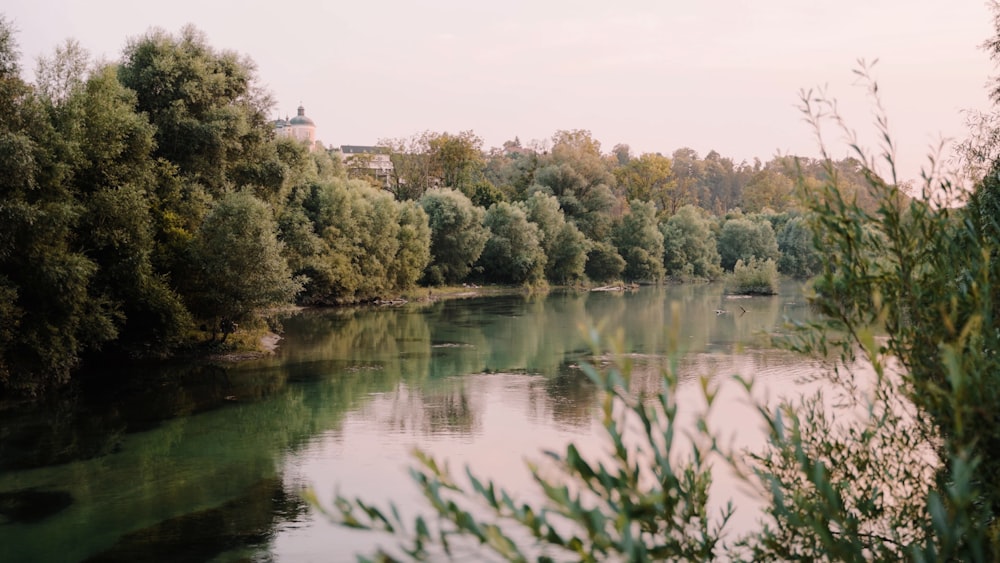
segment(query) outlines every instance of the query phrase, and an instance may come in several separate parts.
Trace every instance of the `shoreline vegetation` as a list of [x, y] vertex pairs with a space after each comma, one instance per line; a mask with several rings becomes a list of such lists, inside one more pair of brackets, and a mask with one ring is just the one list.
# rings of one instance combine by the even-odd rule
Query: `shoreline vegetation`
[[712, 150], [703, 156], [684, 146], [668, 153], [634, 154], [625, 142], [607, 149], [585, 129], [557, 130], [550, 139], [524, 144], [518, 137], [489, 149], [474, 132], [424, 132], [405, 139], [382, 139], [377, 148], [389, 158], [376, 171], [364, 157], [278, 135], [270, 115], [275, 105], [249, 57], [212, 46], [205, 33], [189, 25], [174, 34], [157, 28], [126, 40], [118, 59], [98, 61], [71, 39], [38, 60], [32, 83], [25, 80], [13, 24], [0, 14], [0, 249], [0, 393], [40, 396], [67, 383], [91, 358], [164, 358], [190, 352], [209, 339], [208, 354], [266, 353], [259, 341], [272, 308], [383, 304], [511, 286], [534, 292], [549, 287], [599, 288], [608, 291], [640, 284], [724, 279], [741, 263], [773, 261], [781, 275], [805, 280], [821, 271], [802, 197], [836, 174], [840, 192], [874, 210], [861, 160], [844, 158], [828, 170], [822, 160], [779, 155], [768, 161], [736, 162]]

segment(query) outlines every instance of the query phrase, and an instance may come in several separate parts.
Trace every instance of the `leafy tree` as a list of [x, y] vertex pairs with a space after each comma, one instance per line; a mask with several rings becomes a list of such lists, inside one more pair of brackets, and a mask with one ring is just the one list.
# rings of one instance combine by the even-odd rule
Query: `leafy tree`
[[607, 162], [600, 153], [600, 143], [592, 138], [589, 131], [581, 130], [559, 131], [553, 136], [553, 146], [550, 155], [540, 159], [539, 168], [535, 175], [536, 186], [530, 188], [529, 192], [539, 191], [555, 196], [564, 212], [590, 240], [605, 241], [610, 235], [614, 215], [620, 211], [618, 201], [611, 189], [615, 181]]
[[257, 84], [255, 65], [251, 60], [230, 51], [218, 52], [210, 46], [204, 33], [188, 25], [175, 37], [158, 28], [128, 41], [118, 73], [122, 84], [136, 92], [138, 111], [145, 113], [156, 128], [156, 155], [176, 165], [183, 178], [203, 184], [213, 195], [220, 195], [228, 182], [234, 181], [240, 167], [257, 159], [273, 134], [267, 117], [272, 101]]
[[672, 213], [685, 204], [697, 204], [708, 209], [709, 204], [707, 192], [703, 186], [703, 182], [705, 170], [704, 163], [693, 149], [684, 147], [674, 151], [672, 155], [672, 168], [676, 186], [672, 194], [669, 208]]
[[71, 148], [52, 125], [45, 106], [21, 79], [17, 47], [12, 24], [0, 16], [0, 203], [0, 307], [5, 315], [0, 327], [0, 353], [0, 385], [28, 392], [38, 391], [65, 382], [85, 351], [94, 349], [117, 336], [112, 307], [102, 296], [93, 294], [90, 287], [97, 265], [74, 245], [74, 237], [83, 209], [74, 197], [69, 168], [59, 158]]
[[629, 145], [625, 143], [620, 143], [613, 146], [612, 153], [615, 163], [619, 166], [626, 166], [632, 158], [631, 149]]
[[52, 57], [40, 57], [37, 62], [35, 73], [36, 80], [35, 87], [39, 95], [51, 105], [58, 106], [68, 99], [73, 92], [81, 87], [86, 79], [90, 64], [90, 54], [75, 40], [69, 39], [61, 46], [57, 47]]
[[609, 242], [592, 242], [588, 251], [585, 272], [588, 278], [596, 282], [605, 282], [619, 280], [627, 264], [620, 255], [614, 245]]
[[294, 279], [282, 252], [282, 246], [277, 237], [277, 225], [267, 205], [246, 192], [234, 192], [225, 196], [216, 202], [192, 242], [191, 259], [197, 270], [195, 285], [197, 291], [192, 297], [192, 310], [198, 318], [213, 320], [213, 327], [220, 326], [225, 338], [233, 329], [231, 323], [240, 322], [251, 317], [262, 309], [290, 302], [301, 289], [300, 281]]
[[793, 199], [794, 184], [792, 178], [783, 174], [771, 167], [767, 167], [755, 174], [743, 191], [742, 204], [742, 210], [750, 212], [762, 212], [767, 210], [780, 213], [787, 210]]
[[431, 260], [431, 232], [427, 215], [416, 201], [400, 202], [398, 219], [399, 223], [398, 243], [398, 249], [392, 270], [394, 274], [393, 287], [397, 289], [407, 289], [416, 285]]
[[673, 176], [670, 158], [658, 154], [646, 153], [637, 158], [631, 160], [614, 171], [619, 186], [624, 192], [628, 200], [639, 200], [653, 202], [659, 210], [671, 214], [676, 212], [676, 207], [681, 201], [675, 195], [677, 184]]
[[704, 212], [692, 205], [685, 205], [666, 221], [660, 223], [660, 230], [664, 239], [664, 266], [667, 274], [683, 279], [692, 278], [717, 279], [722, 273], [716, 239], [711, 227], [712, 220], [704, 216]]
[[738, 260], [734, 267], [732, 274], [726, 280], [727, 291], [730, 293], [748, 295], [777, 295], [779, 287], [779, 277], [776, 262], [772, 259], [761, 261], [755, 257], [745, 264], [742, 260]]
[[731, 159], [723, 157], [713, 150], [706, 155], [703, 162], [704, 166], [703, 182], [712, 201], [701, 202], [706, 208], [720, 215], [738, 206], [742, 198], [742, 192], [753, 173], [753, 167], [745, 162], [735, 165]]
[[497, 281], [520, 284], [535, 284], [544, 280], [544, 272], [546, 256], [540, 242], [541, 234], [537, 225], [528, 221], [524, 211], [519, 207], [505, 202], [501, 202], [490, 207], [486, 212], [484, 222], [490, 233], [479, 260], [483, 270], [488, 277]]
[[440, 176], [443, 186], [458, 190], [473, 199], [476, 191], [476, 186], [485, 181], [483, 174], [484, 161], [482, 151], [483, 140], [470, 130], [453, 135], [446, 132], [432, 137], [428, 142], [431, 159], [436, 169], [440, 170]]
[[426, 213], [431, 231], [431, 250], [432, 260], [425, 273], [426, 281], [433, 284], [459, 283], [465, 279], [480, 256], [490, 235], [489, 229], [483, 225], [485, 211], [481, 208], [474, 206], [470, 200], [460, 192], [444, 188], [434, 188], [426, 192], [419, 202]]
[[389, 152], [393, 168], [389, 189], [398, 200], [418, 200], [428, 189], [438, 186], [440, 179], [440, 173], [431, 157], [430, 150], [430, 140], [435, 136], [429, 130], [407, 138], [391, 139], [383, 139], [377, 144]]
[[776, 238], [780, 255], [778, 266], [781, 272], [794, 277], [803, 279], [808, 278], [818, 273], [821, 269], [822, 256], [814, 241], [813, 230], [804, 216], [796, 215], [788, 220], [778, 232]]
[[484, 167], [484, 174], [488, 182], [501, 192], [508, 201], [515, 201], [524, 199], [527, 195], [530, 187], [535, 184], [535, 175], [538, 169], [540, 159], [538, 153], [530, 148], [522, 147], [519, 140], [504, 142], [503, 148], [493, 148], [487, 155]]
[[545, 278], [555, 283], [570, 283], [583, 279], [589, 246], [586, 238], [573, 223], [566, 221], [555, 197], [536, 192], [522, 204], [528, 220], [538, 226], [541, 243], [547, 258], [545, 264]]
[[748, 262], [753, 258], [760, 260], [779, 259], [779, 253], [774, 231], [770, 223], [762, 218], [753, 219], [745, 217], [735, 217], [726, 221], [723, 225], [718, 238], [718, 249], [723, 269], [731, 271], [739, 259]]
[[665, 275], [663, 263], [664, 249], [663, 236], [657, 225], [655, 206], [651, 203], [646, 203], [636, 200], [631, 202], [631, 212], [625, 215], [616, 226], [612, 237], [615, 245], [626, 264], [623, 273], [627, 279], [659, 282]]
[[[309, 278], [303, 297], [305, 303], [342, 303], [371, 299], [395, 290], [399, 281], [414, 274], [407, 269], [422, 260], [419, 250], [414, 249], [412, 240], [407, 240], [406, 248], [400, 247], [405, 237], [421, 237], [422, 226], [402, 222], [399, 215], [401, 207], [390, 194], [372, 188], [362, 180], [336, 180], [311, 184], [302, 205], [315, 237], [297, 230], [296, 245], [315, 253], [305, 261], [306, 268], [299, 273]], [[421, 216], [408, 213], [407, 221], [419, 221]], [[403, 258], [409, 265], [396, 262]], [[405, 227], [408, 231], [401, 237], [401, 232]], [[293, 213], [288, 221], [296, 221]], [[304, 229], [300, 222], [297, 229]]]

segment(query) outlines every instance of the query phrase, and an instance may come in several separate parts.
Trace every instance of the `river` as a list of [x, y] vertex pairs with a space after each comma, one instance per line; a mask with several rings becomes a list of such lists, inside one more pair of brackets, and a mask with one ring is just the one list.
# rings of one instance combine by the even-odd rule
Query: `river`
[[[238, 364], [168, 363], [108, 370], [95, 379], [109, 382], [68, 392], [31, 407], [9, 406], [0, 411], [0, 561], [353, 561], [355, 552], [368, 552], [385, 537], [337, 528], [300, 499], [301, 488], [310, 487], [325, 502], [338, 491], [378, 503], [393, 501], [410, 514], [424, 506], [406, 471], [415, 446], [459, 469], [466, 465], [528, 499], [535, 498], [525, 459], [539, 460], [543, 449], [560, 449], [571, 441], [599, 451], [598, 394], [578, 366], [592, 357], [584, 327], [595, 326], [602, 334], [619, 334], [635, 357], [661, 358], [675, 340], [680, 350], [681, 402], [698, 403], [696, 377], [754, 376], [772, 391], [793, 390], [796, 378], [815, 368], [809, 361], [773, 346], [767, 336], [782, 333], [787, 320], [807, 320], [812, 315], [798, 284], [786, 283], [778, 296], [730, 299], [718, 284], [648, 287], [632, 292], [554, 292], [549, 295], [474, 297], [391, 307], [306, 311], [283, 319], [283, 338], [275, 355]], [[741, 444], [752, 445], [761, 438], [759, 423], [743, 399], [729, 392], [717, 407], [718, 428]], [[752, 525], [754, 510], [737, 503], [736, 526]]]

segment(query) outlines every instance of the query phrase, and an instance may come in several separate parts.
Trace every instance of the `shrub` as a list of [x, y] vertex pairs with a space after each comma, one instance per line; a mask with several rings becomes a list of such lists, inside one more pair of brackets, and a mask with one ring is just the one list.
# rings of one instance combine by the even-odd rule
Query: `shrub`
[[625, 261], [618, 253], [614, 246], [606, 242], [599, 242], [591, 245], [590, 249], [587, 255], [587, 260], [585, 268], [585, 272], [589, 279], [596, 282], [604, 282], [619, 279], [625, 267]]
[[727, 292], [735, 294], [742, 294], [773, 295], [778, 293], [779, 277], [775, 260], [760, 261], [752, 257], [749, 262], [745, 263], [741, 260], [737, 261], [733, 272], [727, 278]]
[[759, 217], [755, 220], [744, 217], [738, 217], [725, 221], [718, 238], [718, 249], [722, 268], [731, 272], [737, 261], [742, 260], [747, 263], [752, 257], [762, 260], [772, 259], [778, 260], [779, 252], [773, 228], [767, 220]]

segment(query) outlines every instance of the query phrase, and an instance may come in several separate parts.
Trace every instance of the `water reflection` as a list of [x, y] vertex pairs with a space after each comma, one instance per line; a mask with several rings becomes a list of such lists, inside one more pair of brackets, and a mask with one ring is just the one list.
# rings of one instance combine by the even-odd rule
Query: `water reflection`
[[781, 296], [734, 300], [725, 297], [717, 285], [647, 288], [628, 294], [563, 292], [545, 296], [507, 296], [414, 304], [398, 308], [308, 311], [284, 319], [285, 337], [276, 356], [238, 365], [163, 365], [105, 371], [95, 382], [33, 409], [10, 407], [0, 410], [0, 561], [143, 560], [146, 554], [173, 554], [186, 559], [233, 559], [255, 554], [282, 560], [352, 560], [353, 550], [370, 547], [372, 538], [332, 528], [300, 505], [296, 492], [304, 483], [315, 487], [321, 498], [330, 498], [337, 486], [374, 500], [392, 499], [408, 510], [420, 503], [403, 470], [415, 445], [452, 460], [454, 469], [466, 463], [517, 491], [532, 487], [522, 460], [572, 440], [587, 442], [595, 435], [595, 389], [577, 367], [589, 357], [589, 346], [579, 328], [590, 325], [621, 334], [637, 357], [660, 358], [675, 338], [684, 353], [680, 364], [682, 377], [741, 373], [784, 382], [808, 367], [800, 358], [771, 348], [767, 336], [780, 332], [784, 317], [802, 320], [810, 314], [794, 286], [785, 286]]

